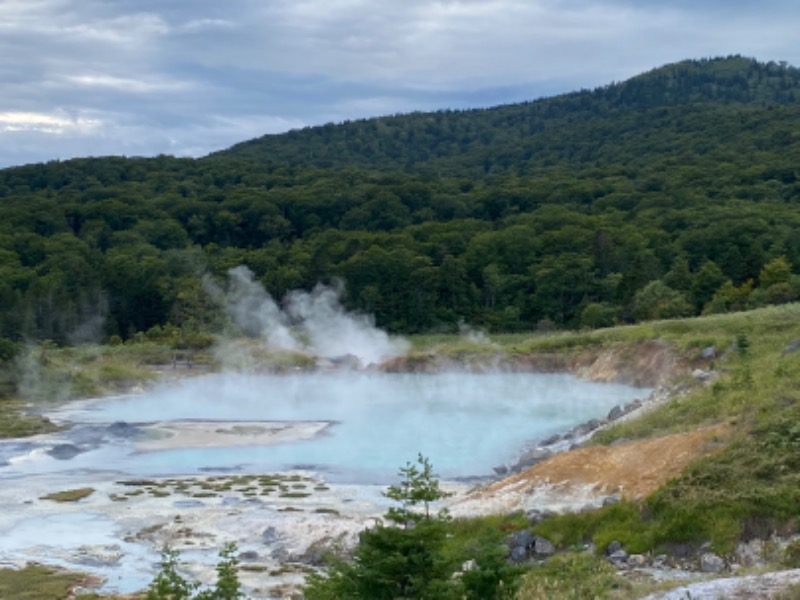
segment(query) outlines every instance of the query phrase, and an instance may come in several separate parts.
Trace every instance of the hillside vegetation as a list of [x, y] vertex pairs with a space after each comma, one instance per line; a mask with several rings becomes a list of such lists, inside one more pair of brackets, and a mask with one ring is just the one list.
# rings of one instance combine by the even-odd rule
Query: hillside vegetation
[[200, 284], [204, 273], [222, 281], [228, 269], [244, 263], [278, 300], [291, 290], [340, 279], [345, 283], [345, 307], [374, 314], [379, 326], [401, 332], [454, 331], [459, 321], [499, 331], [602, 326], [650, 319], [724, 312], [793, 300], [800, 292], [800, 256], [799, 107], [800, 70], [784, 65], [733, 57], [670, 65], [600, 89], [485, 110], [409, 114], [305, 129], [253, 140], [200, 160], [170, 158], [87, 158], [0, 170], [0, 356], [12, 355], [21, 340], [51, 339], [60, 344], [130, 336], [166, 325], [186, 335], [222, 329], [219, 312]]

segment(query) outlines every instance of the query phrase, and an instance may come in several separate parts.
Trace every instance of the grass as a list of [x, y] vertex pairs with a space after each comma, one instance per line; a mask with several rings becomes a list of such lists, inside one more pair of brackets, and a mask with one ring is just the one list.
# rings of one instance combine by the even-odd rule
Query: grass
[[39, 565], [29, 565], [22, 569], [0, 569], [0, 598], [5, 598], [19, 600], [61, 600], [70, 597], [70, 592], [75, 588], [87, 582], [87, 575], [67, 572], [52, 568]]
[[596, 599], [624, 599], [631, 598], [632, 587], [630, 583], [616, 574], [614, 570], [607, 562], [588, 553], [568, 553], [553, 558], [543, 566], [533, 569], [523, 576], [520, 587], [515, 598], [519, 600], [539, 600], [545, 598], [551, 600]]
[[92, 488], [87, 487], [83, 488], [79, 488], [52, 493], [41, 497], [42, 500], [49, 500], [57, 502], [76, 502], [85, 498], [93, 494], [95, 490]]

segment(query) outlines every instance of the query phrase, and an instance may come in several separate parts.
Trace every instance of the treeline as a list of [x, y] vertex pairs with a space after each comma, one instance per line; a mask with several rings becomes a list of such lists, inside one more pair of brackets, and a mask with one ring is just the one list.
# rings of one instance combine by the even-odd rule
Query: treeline
[[0, 339], [51, 339], [61, 344], [116, 335], [124, 338], [166, 325], [185, 332], [209, 331], [221, 326], [219, 309], [203, 291], [202, 274], [222, 279], [231, 267], [246, 264], [275, 297], [339, 277], [346, 284], [346, 307], [374, 314], [379, 326], [402, 332], [454, 329], [460, 321], [496, 330], [527, 330], [537, 327], [598, 327], [618, 322], [731, 310], [793, 300], [800, 294], [799, 180], [800, 105], [793, 99], [800, 87], [797, 69], [736, 58], [676, 64], [599, 90], [491, 110], [407, 115], [311, 129], [256, 140], [204, 159], [98, 157], [0, 170]]

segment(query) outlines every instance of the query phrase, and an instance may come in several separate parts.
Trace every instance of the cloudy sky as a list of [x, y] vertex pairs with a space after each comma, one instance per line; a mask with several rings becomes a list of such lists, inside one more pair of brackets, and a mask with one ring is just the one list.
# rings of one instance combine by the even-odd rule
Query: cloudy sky
[[488, 106], [537, 98], [622, 80], [660, 65], [684, 59], [736, 54], [800, 65], [800, 13], [794, 0], [259, 0], [0, 0], [0, 167], [79, 156], [169, 154], [199, 156], [249, 138], [308, 125], [410, 111]]

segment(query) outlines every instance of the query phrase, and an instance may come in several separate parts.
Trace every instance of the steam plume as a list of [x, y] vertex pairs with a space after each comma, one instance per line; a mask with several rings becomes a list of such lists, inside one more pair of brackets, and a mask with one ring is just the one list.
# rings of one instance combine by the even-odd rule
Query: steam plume
[[286, 295], [282, 308], [254, 277], [253, 273], [244, 265], [229, 270], [229, 282], [225, 302], [228, 311], [233, 320], [246, 334], [262, 337], [269, 348], [309, 352], [321, 357], [334, 358], [350, 354], [356, 357], [364, 364], [376, 363], [405, 353], [409, 345], [405, 340], [391, 338], [383, 331], [377, 328], [371, 316], [348, 312], [341, 306], [342, 284], [332, 287], [319, 284], [310, 292], [295, 290]]

